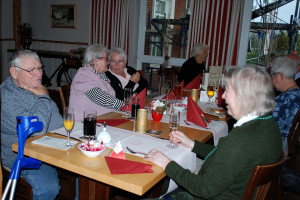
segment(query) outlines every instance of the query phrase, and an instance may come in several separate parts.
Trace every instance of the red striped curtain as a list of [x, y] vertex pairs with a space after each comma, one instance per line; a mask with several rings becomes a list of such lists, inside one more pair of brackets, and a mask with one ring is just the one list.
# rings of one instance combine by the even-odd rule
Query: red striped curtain
[[109, 49], [113, 47], [118, 47], [123, 48], [128, 53], [129, 31], [129, 0], [92, 0], [91, 4], [92, 8], [91, 21], [91, 39], [90, 44], [103, 44]]
[[206, 66], [207, 70], [209, 66], [223, 66], [223, 72], [225, 66], [232, 66], [236, 65], [237, 61], [238, 45], [241, 28], [240, 24], [243, 13], [244, 5], [244, 0], [191, 0], [191, 11], [190, 31], [187, 55], [187, 57], [190, 57], [190, 53], [192, 48], [194, 44], [199, 42], [204, 43], [210, 46], [209, 55], [207, 61]]

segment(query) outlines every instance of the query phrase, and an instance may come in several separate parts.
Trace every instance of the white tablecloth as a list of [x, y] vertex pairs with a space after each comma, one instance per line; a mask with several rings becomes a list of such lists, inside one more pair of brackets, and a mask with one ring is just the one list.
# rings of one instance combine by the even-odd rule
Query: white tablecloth
[[[109, 126], [107, 126], [107, 131], [110, 132], [112, 138], [112, 142], [106, 146], [110, 148], [114, 148], [118, 141], [120, 141], [123, 148], [124, 152], [130, 154], [126, 147], [127, 146], [136, 151], [147, 153], [152, 149], [156, 149], [162, 152], [171, 159], [175, 161], [183, 167], [190, 170], [192, 172], [194, 172], [196, 168], [196, 154], [192, 152], [188, 149], [180, 145], [175, 149], [171, 149], [166, 146], [170, 142], [167, 140], [156, 138], [149, 135], [137, 133], [135, 132]], [[79, 122], [76, 122], [70, 136], [71, 137], [78, 139], [83, 135], [83, 123]], [[172, 191], [177, 188], [177, 184], [172, 180], [171, 180], [168, 191], [168, 193]], [[66, 135], [66, 132], [64, 128], [61, 128], [56, 130], [50, 131], [52, 132], [64, 135]], [[96, 132], [99, 133], [103, 128], [98, 126]], [[133, 154], [137, 156], [143, 157], [145, 155]]]

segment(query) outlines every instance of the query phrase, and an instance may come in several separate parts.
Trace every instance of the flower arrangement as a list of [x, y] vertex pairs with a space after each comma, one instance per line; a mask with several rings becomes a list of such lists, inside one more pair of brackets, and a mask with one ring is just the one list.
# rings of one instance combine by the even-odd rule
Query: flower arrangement
[[18, 33], [22, 36], [25, 36], [31, 38], [33, 35], [33, 33], [31, 25], [28, 23], [23, 23], [19, 25], [17, 25], [18, 29]]
[[165, 103], [158, 100], [154, 100], [150, 103], [151, 109], [151, 111], [157, 112], [163, 114], [166, 109], [166, 105]]

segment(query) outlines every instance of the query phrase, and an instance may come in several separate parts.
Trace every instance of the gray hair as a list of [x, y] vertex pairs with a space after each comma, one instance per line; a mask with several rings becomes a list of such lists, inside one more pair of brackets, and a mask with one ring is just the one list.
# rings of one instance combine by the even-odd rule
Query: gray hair
[[[24, 58], [26, 57], [30, 57], [34, 58], [34, 59], [39, 61], [41, 64], [41, 61], [39, 57], [35, 52], [28, 50], [17, 50], [13, 55], [11, 60], [10, 61], [8, 65], [10, 66], [8, 67], [16, 66], [21, 67], [21, 63]], [[19, 71], [22, 69], [16, 68], [14, 68], [18, 71]]]
[[244, 67], [239, 67], [233, 68], [225, 74], [225, 79], [226, 87], [229, 86], [235, 91], [238, 100], [241, 104], [241, 111], [244, 116], [251, 113], [255, 112], [255, 114], [260, 115], [273, 112], [275, 105], [275, 98], [272, 80], [270, 76], [266, 71], [254, 66], [246, 66]]
[[281, 56], [274, 58], [270, 63], [270, 70], [274, 73], [281, 73], [288, 79], [294, 79], [294, 77], [296, 73], [297, 65], [296, 63], [285, 56]]
[[203, 49], [205, 49], [209, 50], [209, 46], [203, 43], [196, 43], [193, 47], [192, 51], [191, 52], [191, 56], [194, 57], [198, 54], [202, 53]]
[[99, 57], [103, 57], [105, 53], [109, 52], [108, 51], [106, 47], [100, 44], [95, 44], [90, 46], [86, 49], [84, 56], [83, 62], [83, 66], [84, 65], [90, 64], [91, 66], [93, 63], [93, 59]]
[[121, 48], [116, 47], [112, 48], [109, 52], [109, 56], [108, 57], [110, 61], [113, 53], [117, 53], [117, 54], [122, 56], [124, 60], [125, 64], [127, 61], [127, 56], [126, 52]]

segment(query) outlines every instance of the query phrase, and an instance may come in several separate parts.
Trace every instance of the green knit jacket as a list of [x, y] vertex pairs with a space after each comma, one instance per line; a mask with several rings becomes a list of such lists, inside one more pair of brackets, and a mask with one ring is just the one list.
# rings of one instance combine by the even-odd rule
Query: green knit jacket
[[[206, 157], [201, 169], [197, 175], [183, 168], [172, 160], [167, 166], [164, 172], [179, 185], [183, 187], [187, 191], [185, 195], [184, 199], [220, 199], [225, 200], [230, 199], [232, 200], [241, 199], [245, 190], [253, 170], [256, 165], [264, 165], [273, 163], [277, 161], [281, 158], [282, 148], [282, 141], [280, 131], [277, 124], [272, 117], [264, 117], [255, 119], [235, 128], [225, 137], [220, 139], [217, 147], [201, 143], [196, 141], [192, 151], [201, 156]], [[183, 200], [182, 193], [179, 198]]]

